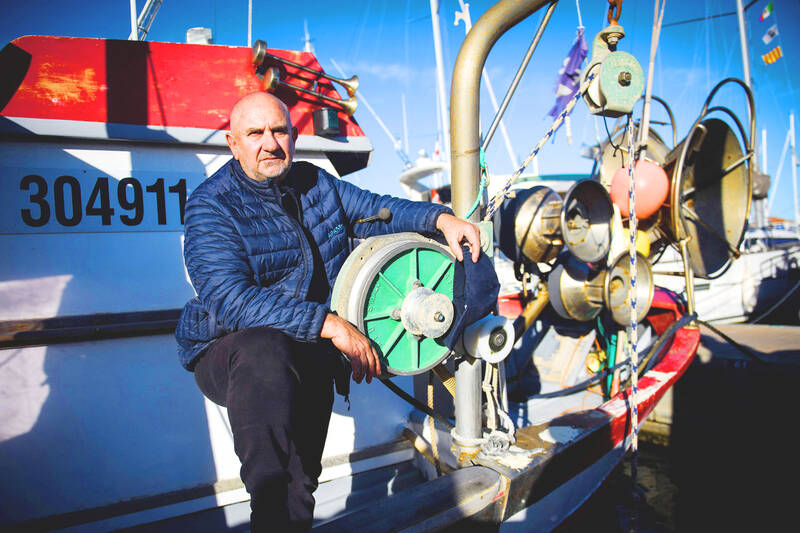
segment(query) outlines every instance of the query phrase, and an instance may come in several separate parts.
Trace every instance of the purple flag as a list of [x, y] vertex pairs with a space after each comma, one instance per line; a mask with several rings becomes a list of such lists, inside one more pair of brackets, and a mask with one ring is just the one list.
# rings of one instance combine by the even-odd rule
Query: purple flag
[[584, 37], [584, 32], [583, 28], [579, 28], [576, 40], [564, 61], [562, 67], [559, 71], [555, 89], [556, 95], [556, 103], [548, 114], [555, 118], [563, 111], [570, 99], [578, 90], [580, 83], [580, 72], [581, 66], [587, 55], [588, 47]]

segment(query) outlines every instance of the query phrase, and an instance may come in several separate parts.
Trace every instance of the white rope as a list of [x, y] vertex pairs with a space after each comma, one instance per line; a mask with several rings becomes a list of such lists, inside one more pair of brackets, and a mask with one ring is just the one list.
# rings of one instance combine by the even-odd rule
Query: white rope
[[630, 215], [629, 224], [630, 241], [629, 245], [630, 267], [630, 284], [629, 293], [631, 313], [631, 325], [629, 337], [629, 342], [625, 345], [628, 349], [631, 368], [631, 410], [633, 434], [632, 439], [632, 449], [635, 459], [638, 448], [638, 359], [637, 344], [638, 340], [637, 323], [637, 303], [636, 299], [637, 281], [637, 254], [636, 250], [637, 226], [634, 179], [635, 169], [635, 161], [632, 120], [629, 119], [627, 127], [628, 142], [629, 206]]
[[[499, 369], [497, 364], [493, 364], [486, 362], [484, 377], [481, 387], [486, 396], [488, 413], [487, 414], [487, 428], [491, 431], [481, 444], [481, 454], [490, 457], [504, 455], [515, 441], [515, 427], [510, 417], [503, 409], [499, 396]], [[497, 421], [499, 417], [502, 428], [498, 428]]]
[[583, 88], [575, 93], [563, 110], [555, 119], [553, 123], [544, 136], [537, 144], [513, 175], [491, 200], [488, 205], [484, 221], [490, 220], [498, 208], [509, 194], [508, 192], [510, 188], [519, 178], [524, 170], [537, 155], [539, 151], [555, 132], [574, 107], [578, 101], [588, 89], [592, 81], [595, 77], [596, 73], [589, 74], [584, 82]]

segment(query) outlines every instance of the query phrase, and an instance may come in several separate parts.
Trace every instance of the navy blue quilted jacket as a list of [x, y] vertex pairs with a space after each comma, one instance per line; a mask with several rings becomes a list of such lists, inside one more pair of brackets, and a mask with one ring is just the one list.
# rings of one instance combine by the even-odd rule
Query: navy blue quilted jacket
[[[181, 365], [191, 371], [198, 357], [214, 341], [227, 333], [261, 325], [273, 327], [300, 341], [315, 342], [318, 338], [330, 304], [308, 299], [314, 265], [313, 256], [318, 249], [330, 288], [349, 252], [348, 237], [364, 238], [375, 235], [407, 231], [436, 232], [435, 221], [439, 214], [450, 211], [446, 207], [373, 194], [332, 176], [322, 169], [305, 162], [295, 162], [279, 188], [273, 181], [257, 182], [247, 177], [236, 160], [232, 160], [192, 192], [185, 209], [184, 260], [197, 295], [184, 306], [176, 332]], [[354, 223], [359, 219], [374, 215], [384, 206], [392, 211], [391, 222]], [[299, 208], [297, 218], [289, 215], [284, 207], [288, 197]]]

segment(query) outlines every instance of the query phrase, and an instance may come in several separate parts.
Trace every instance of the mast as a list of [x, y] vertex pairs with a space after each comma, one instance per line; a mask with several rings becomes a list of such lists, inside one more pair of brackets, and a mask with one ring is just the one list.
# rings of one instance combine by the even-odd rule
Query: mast
[[[752, 91], [752, 83], [749, 53], [749, 49], [747, 44], [746, 25], [744, 14], [743, 0], [736, 0], [737, 8], [737, 16], [742, 58], [743, 80], [746, 86]], [[761, 227], [766, 226], [766, 215], [765, 211], [766, 207], [764, 200], [754, 200], [752, 205], [753, 209], [752, 215], [756, 227]], [[754, 136], [751, 140], [754, 152], [752, 162], [754, 173], [759, 172], [759, 166], [757, 146], [758, 139]]]
[[309, 33], [308, 28], [307, 19], [304, 19], [304, 44], [303, 51], [311, 53], [316, 53], [312, 44], [311, 45], [312, 40]]
[[791, 112], [790, 117], [790, 128], [791, 160], [793, 184], [794, 202], [794, 214], [795, 228], [800, 227], [800, 209], [798, 205], [797, 172], [798, 160], [796, 152], [795, 139], [795, 127], [794, 112]]
[[138, 40], [138, 29], [137, 25], [136, 4], [136, 0], [130, 0], [130, 6], [131, 28], [131, 32], [129, 36], [129, 40]]
[[437, 97], [439, 116], [441, 123], [441, 129], [439, 134], [442, 144], [445, 161], [450, 161], [450, 137], [448, 111], [446, 103], [444, 71], [441, 44], [441, 36], [438, 11], [440, 6], [438, 0], [430, 0], [431, 15], [432, 23], [437, 79]]
[[742, 0], [736, 0], [737, 4], [737, 14], [743, 67], [743, 75], [745, 84], [752, 90], [752, 84], [750, 67], [749, 54], [746, 35], [746, 25], [744, 17], [744, 9]]
[[252, 0], [248, 0], [248, 12], [247, 35], [247, 47], [251, 47], [252, 43]]

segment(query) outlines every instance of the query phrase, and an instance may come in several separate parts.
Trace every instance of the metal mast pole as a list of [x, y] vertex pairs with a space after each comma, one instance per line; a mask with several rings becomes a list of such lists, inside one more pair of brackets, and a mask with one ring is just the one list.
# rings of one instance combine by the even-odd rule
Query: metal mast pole
[[251, 47], [252, 43], [252, 0], [248, 0], [248, 13], [247, 36], [247, 47]]
[[441, 46], [441, 37], [438, 10], [439, 10], [439, 0], [430, 0], [431, 14], [437, 77], [437, 88], [438, 104], [441, 122], [441, 126], [440, 137], [442, 141], [443, 152], [445, 160], [449, 162], [451, 158], [450, 149], [450, 136], [448, 114], [446, 102], [444, 70]]
[[748, 88], [752, 89], [749, 55], [747, 44], [745, 19], [744, 18], [744, 9], [742, 0], [736, 0], [737, 4], [737, 13], [740, 42], [742, 57], [744, 81]]
[[128, 40], [138, 40], [138, 29], [136, 9], [136, 0], [130, 0], [131, 31]]
[[796, 152], [795, 137], [795, 124], [794, 115], [793, 111], [790, 115], [790, 134], [792, 170], [794, 201], [794, 218], [796, 226], [800, 225], [800, 211], [798, 207], [797, 173], [798, 160]]
[[[744, 16], [744, 8], [742, 0], [736, 0], [738, 25], [742, 58], [743, 76], [745, 85], [752, 91], [752, 81], [749, 54], [749, 50], [747, 45], [746, 24]], [[753, 215], [756, 226], [766, 226], [765, 204], [764, 200], [755, 200], [753, 203]], [[756, 172], [759, 170], [757, 144], [758, 139], [755, 136], [751, 141], [753, 145], [753, 165]]]

